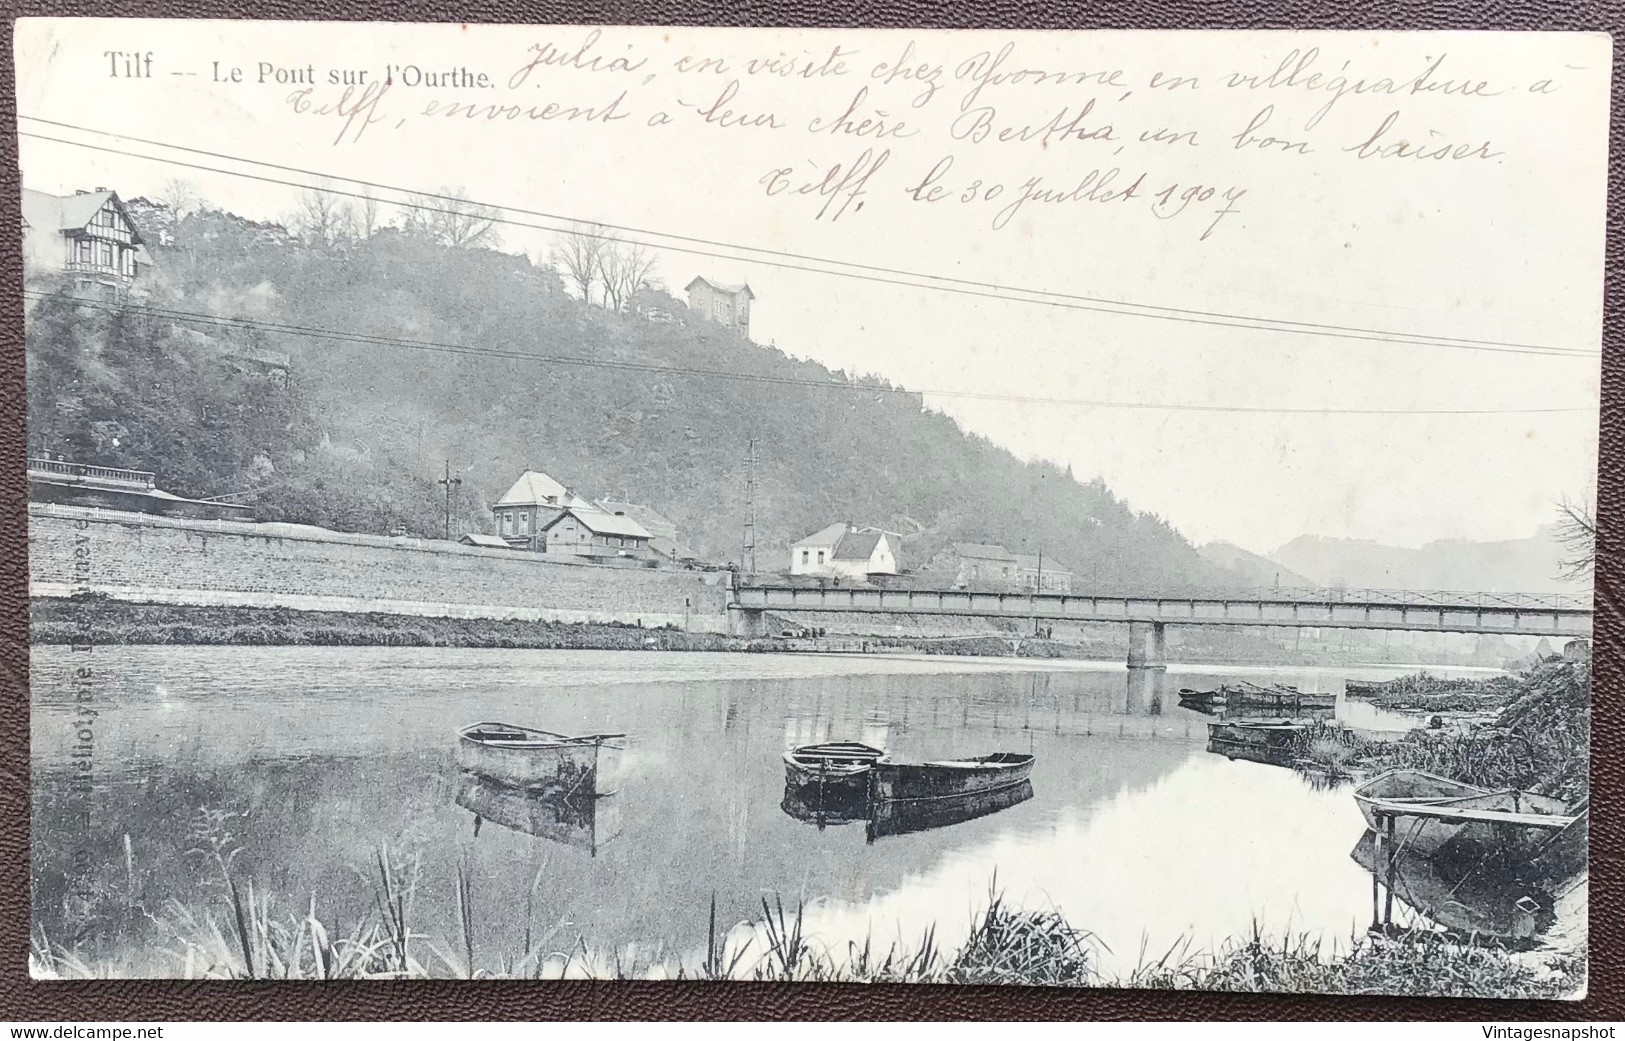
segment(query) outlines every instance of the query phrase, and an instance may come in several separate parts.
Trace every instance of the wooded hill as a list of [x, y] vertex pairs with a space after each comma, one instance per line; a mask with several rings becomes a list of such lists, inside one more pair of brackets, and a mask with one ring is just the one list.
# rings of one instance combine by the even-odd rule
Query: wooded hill
[[[1158, 517], [1134, 511], [1098, 480], [1079, 482], [1064, 467], [1023, 461], [878, 379], [851, 376], [752, 342], [695, 314], [663, 292], [647, 289], [618, 313], [570, 294], [553, 268], [495, 249], [451, 246], [418, 228], [316, 242], [214, 210], [169, 220], [170, 246], [150, 245], [157, 264], [144, 308], [93, 308], [60, 297], [32, 303], [27, 335], [29, 448], [85, 462], [156, 471], [164, 489], [197, 498], [247, 490], [258, 517], [357, 531], [441, 534], [445, 460], [462, 480], [453, 512], [454, 531], [490, 530], [489, 506], [526, 466], [545, 471], [581, 494], [647, 503], [670, 517], [700, 554], [719, 563], [741, 559], [747, 438], [759, 438], [757, 480], [758, 565], [765, 571], [785, 567], [789, 543], [838, 519], [904, 532], [904, 566], [917, 566], [952, 540], [995, 542], [1071, 566], [1083, 584], [1141, 589], [1235, 581]], [[289, 383], [233, 358], [249, 347], [285, 352], [293, 362]], [[254, 320], [260, 329], [226, 329], [173, 311]], [[301, 333], [299, 329], [358, 333], [366, 342]], [[166, 214], [147, 203], [147, 221]]]

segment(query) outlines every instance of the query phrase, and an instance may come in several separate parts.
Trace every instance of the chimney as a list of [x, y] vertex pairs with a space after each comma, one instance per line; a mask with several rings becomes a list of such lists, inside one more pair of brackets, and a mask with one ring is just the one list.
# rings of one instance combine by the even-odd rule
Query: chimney
[[81, 196], [85, 194], [89, 194], [88, 190], [80, 189], [75, 189], [75, 196]]
[[99, 193], [108, 190], [103, 186], [97, 186], [94, 190]]

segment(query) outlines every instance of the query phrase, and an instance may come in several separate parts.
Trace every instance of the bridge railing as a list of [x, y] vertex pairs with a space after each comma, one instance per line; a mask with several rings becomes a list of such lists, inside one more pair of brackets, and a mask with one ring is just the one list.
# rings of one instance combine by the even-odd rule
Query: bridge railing
[[1187, 600], [1334, 604], [1356, 604], [1498, 609], [1592, 611], [1594, 597], [1588, 592], [1560, 593], [1535, 593], [1336, 587], [1182, 587], [1148, 590], [1129, 587], [1091, 587], [1075, 583], [1070, 593], [1050, 592], [1035, 593], [1031, 590], [981, 588], [960, 589], [919, 580], [877, 586], [852, 581], [756, 574], [736, 576], [740, 588], [785, 589], [882, 589], [900, 592], [969, 592], [979, 594], [1001, 594], [1010, 598], [1093, 598], [1178, 601]]

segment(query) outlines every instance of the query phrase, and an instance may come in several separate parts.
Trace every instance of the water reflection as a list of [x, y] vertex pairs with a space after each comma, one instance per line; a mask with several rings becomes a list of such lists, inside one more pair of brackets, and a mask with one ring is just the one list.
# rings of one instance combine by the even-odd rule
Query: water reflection
[[1372, 928], [1381, 929], [1394, 912], [1391, 903], [1381, 893], [1386, 890], [1417, 918], [1400, 917], [1399, 926], [1432, 924], [1458, 937], [1523, 944], [1551, 927], [1554, 921], [1553, 899], [1546, 889], [1482, 866], [1455, 873], [1433, 859], [1400, 853], [1390, 866], [1376, 834], [1367, 830], [1351, 852], [1351, 859], [1373, 875]]
[[903, 835], [948, 827], [995, 814], [1030, 800], [1034, 796], [1031, 781], [1023, 781], [1019, 785], [953, 798], [910, 801], [879, 801], [874, 804], [866, 835], [867, 842], [872, 843], [879, 838]]
[[577, 796], [572, 798], [554, 794], [518, 789], [499, 784], [467, 771], [460, 771], [454, 802], [474, 815], [474, 837], [478, 837], [483, 822], [488, 821], [514, 831], [585, 851], [592, 857], [619, 833], [618, 804], [612, 797]]
[[995, 790], [941, 798], [896, 800], [872, 799], [866, 787], [851, 785], [813, 786], [786, 782], [780, 807], [787, 816], [819, 828], [864, 823], [866, 843], [873, 843], [876, 839], [944, 828], [989, 816], [1030, 800], [1034, 796], [1030, 779]]
[[[89, 790], [75, 782], [76, 659], [65, 648], [37, 647], [31, 657], [34, 916], [51, 936], [98, 928], [76, 893], [135, 894], [144, 906], [213, 898], [191, 849], [200, 806], [233, 814], [234, 870], [279, 897], [311, 893], [347, 920], [371, 906], [374, 895], [363, 873], [380, 846], [423, 855], [419, 928], [434, 936], [456, 935], [454, 881], [465, 860], [480, 908], [524, 907], [539, 875], [538, 913], [569, 923], [595, 946], [704, 942], [712, 894], [720, 921], [751, 920], [762, 893], [805, 894], [824, 909], [834, 946], [850, 913], [853, 936], [964, 922], [996, 870], [1012, 901], [1055, 906], [1120, 952], [1194, 933], [1198, 943], [1244, 933], [1254, 918], [1345, 938], [1369, 920], [1369, 877], [1347, 855], [1365, 826], [1347, 793], [1315, 793], [1288, 772], [1206, 755], [1208, 716], [1174, 705], [1163, 674], [1125, 675], [1121, 663], [832, 656], [395, 648], [97, 647], [96, 777]], [[784, 799], [784, 748], [852, 736], [913, 762], [961, 758], [996, 748], [1038, 756], [1030, 788], [1017, 803], [951, 824], [897, 829], [869, 845], [867, 812], [840, 827], [841, 813]], [[445, 737], [477, 718], [527, 720], [566, 733], [631, 732], [616, 796], [592, 803], [591, 820], [466, 784], [452, 766]], [[1240, 674], [1326, 690], [1326, 675], [1298, 670], [1174, 670], [1192, 687]], [[483, 924], [493, 950], [522, 946], [525, 922], [493, 912]], [[1189, 887], [1194, 850], [1204, 886]]]

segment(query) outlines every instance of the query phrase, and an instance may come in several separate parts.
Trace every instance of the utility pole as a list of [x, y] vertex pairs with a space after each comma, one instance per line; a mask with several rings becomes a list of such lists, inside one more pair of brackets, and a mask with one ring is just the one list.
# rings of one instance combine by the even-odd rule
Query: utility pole
[[[1035, 585], [1035, 593], [1042, 593], [1042, 567], [1043, 563], [1042, 552], [1042, 547], [1040, 546], [1037, 553], [1037, 561]], [[1039, 625], [1038, 620], [1035, 616], [1034, 621], [1034, 636], [1038, 635], [1039, 631]]]
[[745, 498], [745, 513], [742, 562], [745, 573], [753, 575], [756, 571], [756, 516], [755, 509], [757, 452], [759, 441], [756, 437], [750, 437], [747, 444]]
[[461, 485], [462, 481], [460, 477], [452, 477], [449, 467], [449, 458], [445, 462], [445, 477], [438, 482], [445, 487], [444, 533], [446, 540], [450, 541], [451, 529], [451, 504], [454, 487]]

